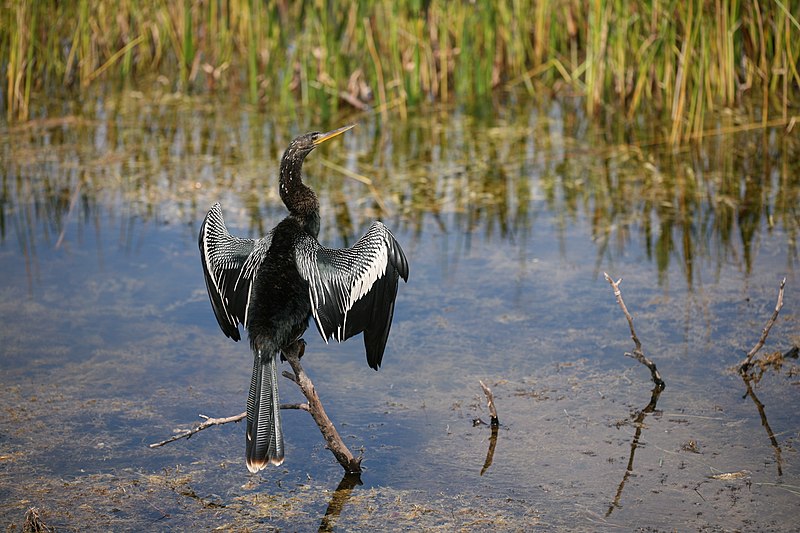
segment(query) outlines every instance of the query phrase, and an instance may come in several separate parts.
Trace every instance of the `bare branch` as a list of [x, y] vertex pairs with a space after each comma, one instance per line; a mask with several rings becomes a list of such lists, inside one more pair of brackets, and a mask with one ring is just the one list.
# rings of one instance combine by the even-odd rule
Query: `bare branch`
[[786, 278], [784, 277], [780, 284], [778, 296], [775, 308], [772, 314], [764, 328], [758, 341], [748, 353], [744, 361], [739, 366], [739, 372], [743, 373], [747, 371], [751, 365], [752, 360], [757, 353], [764, 345], [768, 335], [777, 318], [779, 313], [783, 306], [783, 300]]
[[361, 473], [361, 456], [355, 458], [344, 443], [331, 421], [328, 417], [317, 394], [313, 383], [304, 371], [300, 361], [304, 351], [305, 343], [301, 339], [291, 348], [283, 351], [284, 356], [291, 366], [294, 372], [294, 380], [308, 401], [309, 411], [317, 424], [329, 448], [346, 472], [357, 474]]
[[641, 343], [636, 334], [633, 323], [633, 319], [627, 308], [622, 297], [619, 285], [622, 281], [621, 277], [616, 283], [608, 274], [604, 272], [604, 277], [610, 284], [614, 292], [615, 297], [625, 316], [628, 322], [632, 339], [635, 345], [635, 350], [631, 353], [624, 354], [635, 359], [646, 366], [651, 372], [652, 379], [656, 386], [662, 389], [666, 386], [658, 371], [655, 364], [646, 357], [643, 352]]
[[[149, 445], [150, 449], [163, 446], [167, 444], [184, 438], [188, 439], [195, 434], [209, 427], [240, 421], [246, 417], [246, 411], [234, 416], [219, 418], [212, 418], [202, 414], [198, 415], [205, 420], [190, 430], [184, 430], [165, 440], [155, 443]], [[282, 404], [280, 409], [298, 409], [308, 411], [309, 407], [308, 404]]]
[[163, 441], [149, 445], [150, 448], [156, 448], [183, 438], [189, 438], [193, 435], [209, 427], [234, 422], [238, 422], [246, 417], [246, 411], [238, 415], [222, 418], [211, 418], [205, 415], [200, 414], [199, 416], [205, 420], [190, 430], [184, 430]]
[[480, 379], [479, 383], [483, 391], [487, 398], [487, 403], [489, 411], [491, 418], [491, 427], [499, 427], [499, 420], [497, 414], [496, 408], [494, 403], [493, 394], [490, 388], [484, 384]]

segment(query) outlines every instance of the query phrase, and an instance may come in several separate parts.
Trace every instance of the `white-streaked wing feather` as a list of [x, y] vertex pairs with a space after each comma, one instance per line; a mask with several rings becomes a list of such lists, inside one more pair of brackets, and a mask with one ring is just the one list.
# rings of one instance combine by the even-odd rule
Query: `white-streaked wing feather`
[[237, 324], [248, 325], [248, 310], [251, 297], [253, 279], [265, 257], [270, 243], [270, 236], [259, 239], [245, 239], [232, 236], [228, 231], [225, 225], [220, 205], [215, 203], [207, 215], [202, 225], [198, 241], [208, 294], [218, 323], [225, 335], [237, 341], [241, 339]]
[[374, 222], [367, 232], [350, 248], [332, 249], [321, 246], [317, 241], [309, 236], [301, 237], [295, 251], [296, 264], [301, 275], [309, 284], [309, 296], [313, 317], [322, 337], [326, 340], [333, 338], [340, 342], [363, 331], [368, 361], [371, 367], [376, 368], [380, 365], [391, 323], [399, 278], [408, 279], [408, 264], [404, 253], [392, 234], [381, 222]]

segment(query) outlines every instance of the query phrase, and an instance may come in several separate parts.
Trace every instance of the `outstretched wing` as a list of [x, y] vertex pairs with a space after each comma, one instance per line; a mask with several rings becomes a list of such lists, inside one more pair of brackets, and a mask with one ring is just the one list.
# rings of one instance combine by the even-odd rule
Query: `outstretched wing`
[[271, 235], [258, 240], [233, 237], [226, 228], [219, 203], [215, 203], [206, 216], [201, 228], [198, 241], [207, 289], [216, 318], [224, 334], [237, 342], [241, 339], [237, 324], [247, 325], [247, 316], [254, 276], [265, 257], [270, 244]]
[[332, 337], [340, 342], [363, 331], [368, 365], [377, 370], [381, 363], [392, 320], [399, 279], [408, 280], [408, 263], [403, 251], [389, 230], [380, 222], [376, 220], [369, 229], [351, 248], [331, 249], [322, 246], [312, 237], [305, 235], [301, 237], [295, 249], [295, 259], [299, 273], [309, 284], [309, 296], [314, 319], [321, 335], [326, 341]]

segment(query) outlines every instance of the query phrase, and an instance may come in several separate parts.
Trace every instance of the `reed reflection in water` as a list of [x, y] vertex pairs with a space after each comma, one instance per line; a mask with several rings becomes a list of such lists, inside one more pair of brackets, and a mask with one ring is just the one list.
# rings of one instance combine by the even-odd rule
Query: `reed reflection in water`
[[[443, 233], [461, 236], [456, 249], [468, 249], [472, 238], [524, 241], [532, 234], [539, 213], [554, 213], [561, 247], [565, 247], [564, 228], [580, 220], [589, 220], [597, 264], [640, 251], [657, 266], [660, 282], [665, 284], [671, 262], [677, 265], [689, 287], [696, 283], [698, 262], [712, 266], [731, 261], [743, 273], [749, 273], [763, 233], [777, 227], [786, 234], [788, 270], [797, 258], [800, 142], [794, 137], [775, 132], [753, 132], [712, 138], [683, 152], [626, 144], [608, 144], [573, 114], [555, 105], [544, 114], [540, 109], [507, 109], [489, 123], [463, 114], [435, 115], [388, 127], [365, 120], [345, 145], [308, 167], [309, 181], [322, 197], [325, 238], [352, 244], [357, 228], [374, 216], [383, 216], [419, 235], [430, 218]], [[78, 239], [104, 231], [99, 217], [109, 217], [123, 247], [135, 247], [140, 224], [194, 223], [213, 199], [242, 206], [250, 235], [263, 235], [281, 211], [275, 181], [278, 159], [286, 143], [296, 132], [316, 128], [311, 124], [277, 124], [247, 111], [220, 111], [207, 105], [187, 108], [180, 103], [148, 103], [125, 100], [97, 102], [93, 114], [41, 120], [15, 127], [5, 134], [0, 207], [0, 239], [16, 241], [30, 265], [29, 282], [36, 270], [36, 245], [65, 246], [66, 226], [73, 221]]]

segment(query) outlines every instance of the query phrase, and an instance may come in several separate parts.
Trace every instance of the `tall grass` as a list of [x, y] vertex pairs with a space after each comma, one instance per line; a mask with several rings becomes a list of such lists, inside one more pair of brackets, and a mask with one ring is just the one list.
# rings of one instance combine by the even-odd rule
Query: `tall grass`
[[270, 0], [141, 0], [82, 0], [75, 2], [5, 0], [0, 9], [0, 74], [5, 80], [4, 109], [8, 120], [27, 120], [32, 97], [82, 90], [92, 84], [118, 80], [142, 86], [157, 75], [176, 91], [207, 92], [260, 104], [285, 106], [299, 103], [330, 114], [344, 104], [402, 114], [422, 100], [469, 102], [498, 92], [521, 90], [534, 94], [557, 89], [583, 95], [588, 115], [614, 114], [631, 119], [643, 110], [660, 114], [671, 125], [666, 135], [675, 144], [702, 135], [708, 113], [723, 107], [735, 107], [754, 94], [759, 105], [762, 124], [769, 124], [774, 112], [786, 122], [800, 92], [800, 0], [524, 0], [457, 2], [416, 0], [306, 1]]

